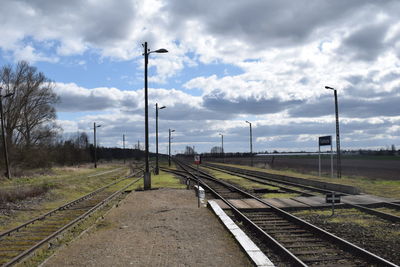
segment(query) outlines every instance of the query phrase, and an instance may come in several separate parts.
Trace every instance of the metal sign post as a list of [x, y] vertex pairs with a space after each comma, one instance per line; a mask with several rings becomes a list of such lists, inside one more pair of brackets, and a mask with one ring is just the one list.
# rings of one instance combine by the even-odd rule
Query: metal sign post
[[201, 163], [201, 159], [200, 155], [195, 155], [194, 158], [194, 164], [198, 165], [197, 166], [197, 190], [198, 204], [198, 208], [200, 208], [200, 191], [199, 174], [199, 166]]
[[199, 163], [197, 166], [197, 187], [198, 203], [198, 208], [200, 208], [200, 190], [199, 175]]
[[335, 215], [334, 214], [334, 204], [336, 203], [340, 203], [340, 195], [335, 195], [335, 193], [333, 190], [332, 193], [328, 193], [326, 196], [326, 203], [331, 203], [332, 205], [332, 212], [331, 216]]
[[331, 143], [331, 178], [333, 178], [333, 155], [332, 142]]
[[320, 150], [321, 145], [319, 145], [318, 148], [318, 163], [319, 169], [318, 167], [319, 172], [317, 173], [319, 173], [319, 177], [321, 177], [321, 148]]
[[331, 147], [331, 177], [333, 177], [333, 159], [332, 142], [332, 136], [323, 136], [319, 137], [319, 146], [318, 150], [319, 160], [319, 176], [321, 176], [321, 152], [320, 148], [321, 146], [325, 146], [330, 145]]
[[185, 182], [187, 187], [187, 190], [190, 189], [190, 179], [187, 177]]

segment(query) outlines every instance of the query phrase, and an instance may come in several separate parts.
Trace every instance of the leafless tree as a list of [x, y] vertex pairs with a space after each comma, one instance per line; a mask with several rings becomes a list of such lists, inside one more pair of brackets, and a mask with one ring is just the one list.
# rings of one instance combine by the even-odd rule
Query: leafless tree
[[55, 123], [56, 113], [53, 105], [59, 100], [53, 90], [55, 84], [42, 73], [25, 61], [19, 61], [14, 69], [11, 65], [2, 67], [0, 71], [0, 83], [6, 93], [14, 93], [14, 95], [4, 100], [5, 122], [5, 129], [8, 144], [24, 147], [29, 149], [32, 145], [37, 145], [50, 139], [54, 136]]
[[184, 154], [187, 155], [194, 155], [195, 153], [195, 152], [194, 148], [190, 146], [186, 146]]
[[212, 154], [221, 154], [222, 152], [222, 147], [216, 146], [212, 147], [212, 148], [210, 152]]

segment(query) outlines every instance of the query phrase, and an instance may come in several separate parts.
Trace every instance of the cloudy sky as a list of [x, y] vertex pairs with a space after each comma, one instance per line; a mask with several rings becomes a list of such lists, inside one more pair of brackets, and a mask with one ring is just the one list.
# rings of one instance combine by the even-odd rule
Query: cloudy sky
[[144, 140], [143, 42], [148, 41], [150, 49], [167, 48], [168, 54], [150, 54], [149, 70], [150, 149], [154, 151], [155, 102], [168, 107], [160, 111], [160, 151], [165, 153], [168, 139], [168, 128], [174, 129], [172, 152], [183, 150], [186, 145], [195, 146], [197, 151], [204, 152], [221, 143], [220, 133], [224, 134], [225, 152], [249, 151], [249, 127], [245, 120], [253, 122], [254, 151], [291, 150], [316, 151], [318, 135], [335, 135], [333, 92], [323, 88], [327, 85], [338, 89], [342, 148], [347, 149], [372, 147], [385, 148], [393, 144], [400, 148], [400, 1], [336, 0], [279, 0], [202, 0], [75, 0], [65, 1], [43, 0], [0, 0], [0, 65], [13, 64], [20, 60], [27, 60], [57, 84], [55, 90], [62, 101], [57, 105], [58, 121], [67, 136], [83, 130], [89, 133], [94, 121], [102, 125], [98, 132], [101, 146], [122, 146], [122, 134], [126, 135], [129, 146]]

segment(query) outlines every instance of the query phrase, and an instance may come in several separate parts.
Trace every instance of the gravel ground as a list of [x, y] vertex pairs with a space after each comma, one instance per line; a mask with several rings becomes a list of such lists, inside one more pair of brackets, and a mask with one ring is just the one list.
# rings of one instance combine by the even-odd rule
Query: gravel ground
[[[357, 245], [377, 255], [398, 265], [400, 264], [400, 224], [389, 222], [371, 215], [359, 213], [355, 210], [354, 215], [341, 215], [346, 212], [342, 210], [337, 210], [334, 218], [341, 217], [345, 218], [347, 222], [340, 222], [340, 223], [329, 221], [332, 218], [317, 214], [299, 215], [294, 212], [294, 214], [324, 229]], [[369, 221], [368, 225], [363, 226], [354, 222], [358, 220], [359, 221], [364, 220], [365, 224]]]
[[60, 249], [56, 254], [45, 262], [42, 266], [194, 266], [253, 266], [247, 257], [211, 211], [206, 208], [197, 208], [197, 201], [192, 190], [161, 189], [143, 192], [133, 192], [116, 208], [112, 209], [97, 225], [69, 245]]

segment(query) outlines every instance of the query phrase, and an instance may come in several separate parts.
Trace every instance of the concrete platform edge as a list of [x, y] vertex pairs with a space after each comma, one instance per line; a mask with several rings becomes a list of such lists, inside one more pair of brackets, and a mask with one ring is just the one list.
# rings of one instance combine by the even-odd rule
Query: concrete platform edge
[[256, 266], [261, 267], [270, 267], [275, 266], [269, 259], [258, 247], [229, 217], [214, 200], [207, 201], [214, 212], [219, 218], [224, 225], [231, 233]]

